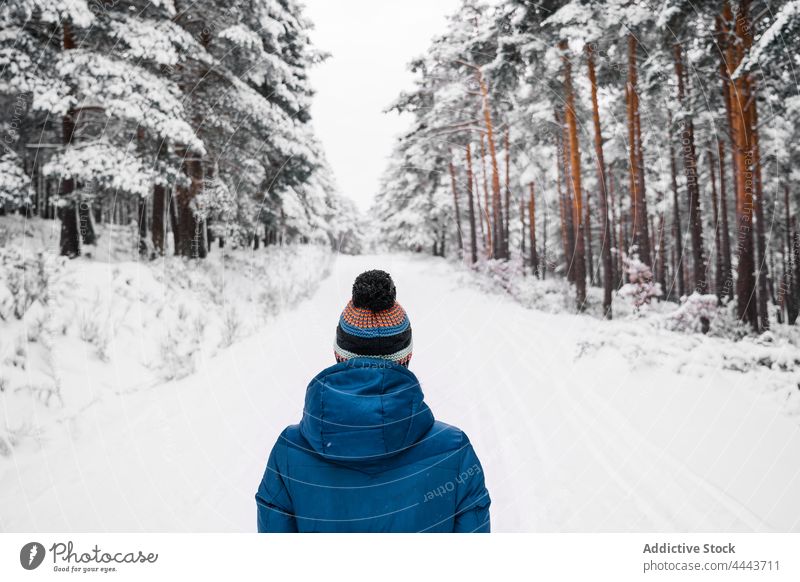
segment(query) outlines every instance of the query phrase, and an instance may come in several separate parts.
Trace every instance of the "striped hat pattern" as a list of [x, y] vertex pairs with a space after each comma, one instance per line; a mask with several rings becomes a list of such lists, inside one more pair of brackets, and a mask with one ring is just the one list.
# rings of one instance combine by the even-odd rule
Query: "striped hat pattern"
[[[334, 351], [337, 362], [341, 362], [357, 357], [373, 357], [391, 361], [407, 366], [412, 354], [412, 333], [409, 318], [401, 305], [394, 300], [395, 291], [393, 282], [388, 274], [382, 271], [368, 271], [357, 278], [354, 288], [354, 297], [348, 303], [341, 315], [337, 327]], [[386, 286], [382, 291], [389, 290], [377, 299], [358, 293], [364, 289], [365, 282], [370, 291], [375, 288], [372, 281], [376, 280]]]

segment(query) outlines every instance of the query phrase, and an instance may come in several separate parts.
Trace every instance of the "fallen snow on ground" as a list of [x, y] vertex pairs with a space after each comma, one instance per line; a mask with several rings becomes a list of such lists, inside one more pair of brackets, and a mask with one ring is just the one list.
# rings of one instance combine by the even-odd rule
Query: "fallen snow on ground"
[[[106, 400], [114, 395], [153, 388], [162, 383], [195, 373], [200, 362], [268, 325], [277, 314], [309, 297], [328, 273], [332, 257], [328, 248], [315, 246], [271, 247], [259, 250], [214, 250], [205, 261], [187, 261], [172, 256], [150, 262], [138, 260], [134, 238], [107, 226], [92, 257], [68, 261], [55, 256], [53, 248], [59, 234], [52, 221], [28, 220], [17, 216], [5, 218], [0, 225], [13, 232], [0, 249], [0, 457], [45, 446], [81, 429], [82, 419], [90, 409], [102, 410]], [[126, 253], [123, 240], [134, 241]]]
[[[657, 365], [673, 369], [677, 373], [701, 378], [725, 370], [747, 373], [748, 381], [759, 387], [763, 393], [773, 396], [786, 414], [800, 416], [800, 325], [788, 326], [773, 322], [773, 329], [758, 336], [750, 334], [747, 327], [738, 321], [733, 303], [717, 307], [716, 296], [695, 294], [683, 298], [680, 304], [668, 301], [654, 301], [638, 310], [634, 309], [633, 303], [615, 292], [613, 303], [614, 323], [607, 326], [598, 326], [586, 320], [587, 332], [577, 339], [576, 358], [586, 357], [597, 353], [619, 355], [626, 359], [632, 369]], [[513, 262], [482, 261], [474, 271], [462, 265], [452, 265], [459, 283], [492, 295], [505, 295], [526, 308], [562, 315], [575, 311], [574, 289], [564, 280], [552, 278], [541, 280], [522, 275], [521, 266]], [[602, 318], [602, 288], [589, 286], [585, 305], [586, 319]], [[701, 333], [700, 316], [708, 317], [710, 330], [707, 334]]]
[[[526, 308], [511, 297], [480, 288], [460, 269], [440, 259], [402, 255], [339, 257], [316, 293], [294, 309], [283, 311], [229, 347], [201, 352], [193, 373], [171, 382], [155, 378], [135, 391], [135, 372], [100, 364], [89, 368], [90, 353], [77, 358], [72, 373], [102, 398], [64, 420], [60, 438], [13, 450], [0, 461], [0, 529], [7, 531], [79, 530], [254, 531], [255, 524], [254, 494], [271, 447], [284, 426], [300, 420], [306, 383], [321, 369], [333, 363], [332, 345], [337, 317], [348, 299], [354, 276], [371, 267], [390, 271], [413, 324], [415, 350], [411, 365], [436, 416], [467, 431], [483, 463], [491, 496], [494, 531], [800, 531], [800, 426], [796, 412], [796, 367], [780, 368], [799, 356], [797, 348], [786, 340], [738, 342], [671, 331], [633, 319], [606, 322], [595, 318]], [[128, 286], [124, 275], [109, 280], [105, 293], [129, 287], [136, 293], [151, 284], [139, 274]], [[258, 283], [236, 282], [238, 293], [257, 292]], [[756, 363], [767, 352], [772, 365]]]

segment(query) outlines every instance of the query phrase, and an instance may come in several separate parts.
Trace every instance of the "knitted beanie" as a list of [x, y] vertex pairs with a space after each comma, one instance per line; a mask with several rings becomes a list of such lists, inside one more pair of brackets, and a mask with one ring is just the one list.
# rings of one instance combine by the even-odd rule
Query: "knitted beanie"
[[389, 274], [380, 270], [372, 270], [363, 273], [356, 278], [353, 286], [352, 297], [342, 313], [337, 328], [334, 349], [337, 362], [341, 362], [357, 357], [370, 357], [388, 360], [407, 366], [412, 354], [412, 335], [410, 322], [402, 306], [396, 302], [396, 288]]

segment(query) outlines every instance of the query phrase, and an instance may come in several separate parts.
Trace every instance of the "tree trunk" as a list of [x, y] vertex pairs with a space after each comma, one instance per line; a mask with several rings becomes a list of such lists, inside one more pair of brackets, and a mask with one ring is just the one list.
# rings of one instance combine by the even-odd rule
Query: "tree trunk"
[[[519, 205], [518, 209], [520, 218], [520, 253], [521, 261], [524, 265], [526, 254], [526, 242], [527, 234], [525, 220], [526, 208], [525, 210], [526, 202], [524, 196], [520, 196]], [[524, 269], [522, 274], [525, 274]]]
[[[669, 142], [669, 147], [671, 178], [671, 186], [673, 197], [673, 234], [675, 253], [675, 262], [673, 266], [673, 270], [677, 281], [678, 297], [683, 297], [686, 292], [686, 284], [683, 263], [683, 235], [681, 222], [678, 191], [676, 161], [671, 136]], [[670, 114], [669, 119], [669, 126], [672, 127], [672, 120]]]
[[79, 227], [81, 238], [83, 245], [95, 245], [97, 241], [96, 231], [92, 214], [91, 201], [79, 196], [78, 201], [78, 213]]
[[[681, 129], [682, 158], [689, 202], [689, 223], [692, 246], [694, 290], [702, 295], [708, 292], [708, 286], [703, 242], [702, 217], [700, 202], [696, 151], [694, 137], [693, 119], [688, 111], [681, 113], [687, 117], [678, 121]], [[683, 109], [687, 109], [688, 98], [683, 63], [682, 53], [680, 44], [675, 44], [674, 49], [674, 60], [678, 91], [678, 101]]]
[[584, 212], [584, 230], [586, 238], [585, 243], [585, 248], [587, 269], [588, 281], [590, 286], [594, 286], [596, 284], [592, 243], [592, 230], [590, 206], [590, 195], [588, 190], [584, 192], [583, 202]]
[[[60, 255], [72, 258], [76, 257], [81, 254], [77, 204], [74, 198], [75, 181], [72, 177], [68, 179], [61, 179], [60, 186], [60, 196], [65, 203], [61, 207], [59, 212], [61, 221], [60, 240]], [[75, 129], [75, 112], [71, 108], [62, 119], [62, 142], [66, 148], [71, 143]], [[65, 21], [62, 26], [62, 47], [64, 51], [75, 49], [75, 44], [70, 23]]]
[[728, 215], [727, 192], [725, 176], [725, 152], [723, 140], [718, 140], [719, 164], [720, 194], [721, 234], [721, 255], [722, 253], [723, 285], [722, 294], [732, 300], [734, 296], [733, 291], [734, 286], [733, 283], [730, 235]]
[[510, 157], [510, 129], [506, 125], [505, 134], [505, 196], [503, 236], [503, 252], [506, 259], [510, 258]]
[[583, 217], [580, 153], [577, 132], [577, 124], [574, 106], [574, 92], [571, 75], [571, 63], [566, 53], [567, 45], [566, 41], [561, 41], [560, 48], [565, 52], [562, 56], [566, 104], [565, 111], [566, 123], [569, 135], [570, 161], [571, 178], [570, 184], [574, 202], [574, 212], [573, 223], [575, 227], [575, 264], [576, 304], [578, 311], [585, 310], [586, 294], [585, 237]]
[[660, 202], [659, 205], [661, 209], [658, 214], [657, 240], [656, 249], [657, 256], [656, 267], [656, 281], [660, 284], [666, 298], [667, 281], [666, 274], [666, 255], [665, 232], [665, 225], [666, 219], [664, 207], [664, 197], [663, 193], [659, 193]]
[[[594, 136], [594, 146], [597, 169], [600, 210], [601, 240], [601, 261], [603, 268], [603, 286], [604, 290], [603, 307], [604, 317], [612, 319], [612, 282], [613, 274], [611, 252], [611, 227], [609, 223], [609, 217], [608, 198], [606, 189], [605, 165], [597, 93], [597, 84], [592, 44], [587, 44], [587, 62], [588, 72], [591, 88], [591, 95], [593, 114]], [[591, 246], [591, 240], [589, 236], [589, 259], [590, 269], [593, 274]], [[587, 199], [587, 227], [589, 226], [588, 197]]]
[[162, 184], [156, 184], [153, 189], [152, 222], [152, 230], [151, 235], [155, 253], [159, 256], [163, 256], [164, 252], [165, 232], [165, 209], [166, 187]]
[[639, 104], [639, 98], [637, 92], [637, 49], [638, 43], [635, 36], [631, 32], [628, 36], [628, 79], [626, 85], [626, 95], [628, 122], [629, 145], [630, 183], [631, 192], [632, 236], [631, 247], [636, 249], [640, 260], [647, 265], [652, 264], [649, 240], [644, 173], [641, 138]]
[[548, 230], [548, 220], [549, 212], [546, 199], [543, 199], [545, 206], [545, 212], [543, 217], [542, 236], [542, 251], [540, 259], [542, 280], [545, 280], [548, 266], [547, 244]]
[[175, 186], [171, 192], [168, 201], [168, 209], [173, 240], [173, 252], [176, 256], [179, 254], [180, 240], [180, 234], [178, 226], [177, 192], [177, 186]]
[[[556, 110], [555, 117], [556, 121], [560, 128], [560, 132], [557, 136], [557, 150], [560, 155], [558, 178], [558, 191], [560, 203], [562, 226], [562, 235], [566, 265], [567, 280], [572, 284], [575, 280], [575, 273], [574, 269], [575, 261], [575, 231], [573, 221], [574, 216], [572, 198], [570, 194], [569, 175], [569, 168], [568, 137], [566, 125]], [[562, 189], [562, 179], [563, 181], [563, 192]]]
[[466, 147], [467, 179], [468, 209], [470, 228], [470, 249], [471, 263], [474, 264], [477, 262], [477, 242], [476, 223], [474, 201], [474, 185], [472, 160], [470, 144], [468, 143]]
[[[622, 196], [617, 197], [615, 203], [614, 182], [614, 175], [610, 172], [608, 176], [608, 185], [609, 199], [612, 215], [612, 232], [616, 232], [614, 246], [616, 250], [615, 270], [616, 272], [614, 279], [617, 288], [620, 288], [624, 283], [623, 279], [624, 275], [624, 267], [622, 259], [623, 252], [626, 252], [624, 233], [623, 230], [624, 220], [622, 208]], [[615, 230], [613, 225], [617, 225], [617, 229]]]
[[476, 217], [480, 236], [481, 245], [485, 250], [486, 236], [484, 230], [484, 212], [481, 205], [481, 192], [479, 180], [477, 173], [474, 176], [473, 193], [474, 191]]
[[[78, 223], [78, 215], [75, 200], [68, 200], [65, 205], [60, 208], [59, 217], [61, 221], [60, 240], [60, 255], [70, 258], [74, 258], [81, 255], [80, 242], [80, 237]], [[74, 181], [71, 179], [61, 179], [61, 196], [65, 197], [73, 193], [74, 187]]]
[[492, 179], [492, 252], [495, 259], [507, 258], [504, 253], [503, 246], [503, 231], [502, 218], [503, 214], [499, 173], [490, 103], [486, 84], [481, 69], [475, 69], [482, 97], [484, 119], [491, 165]]
[[141, 196], [137, 196], [138, 206], [139, 206], [137, 214], [139, 236], [138, 251], [140, 256], [144, 258], [148, 258], [148, 249], [147, 240], [148, 236], [147, 227], [147, 200]]
[[462, 259], [463, 257], [463, 243], [458, 194], [456, 184], [456, 173], [452, 158], [452, 151], [449, 163], [449, 167], [451, 180], [451, 184], [454, 203], [454, 209], [456, 225], [458, 249]]
[[535, 200], [534, 183], [530, 182], [529, 203], [529, 209], [528, 211], [529, 217], [530, 253], [530, 263], [533, 275], [539, 278], [539, 259], [536, 246], [535, 219]]
[[789, 318], [788, 322], [790, 325], [794, 325], [798, 317], [798, 311], [800, 311], [800, 234], [795, 226], [793, 238], [793, 258], [795, 271], [794, 276], [795, 283], [793, 293], [794, 303], [795, 307], [794, 316]]
[[715, 166], [712, 152], [709, 150], [707, 154], [711, 181], [712, 206], [715, 236], [714, 248], [715, 268], [715, 292], [720, 302], [722, 297], [724, 284], [724, 264], [721, 245], [721, 234], [720, 217], [716, 184], [716, 177]]
[[784, 255], [784, 272], [782, 294], [782, 301], [785, 305], [786, 319], [789, 324], [793, 324], [797, 320], [800, 309], [800, 277], [795, 279], [793, 269], [794, 262], [792, 254], [792, 225], [791, 220], [789, 188], [788, 183], [784, 183], [785, 236], [786, 240], [786, 249]]
[[757, 276], [758, 294], [758, 313], [760, 329], [762, 331], [769, 329], [768, 298], [768, 265], [766, 257], [765, 223], [764, 212], [764, 196], [761, 169], [757, 108], [755, 82], [751, 87], [750, 103], [751, 113], [750, 117], [752, 125], [753, 147], [754, 180], [755, 184], [754, 211], [756, 222], [756, 237], [755, 241], [758, 254]]
[[[753, 236], [752, 226], [753, 196], [753, 146], [751, 110], [747, 105], [751, 98], [749, 74], [743, 74], [730, 84], [732, 120], [733, 124], [732, 131], [734, 147], [733, 155], [736, 159], [736, 203], [738, 230], [738, 239], [737, 250], [738, 256], [736, 289], [738, 317], [758, 332], [759, 326], [757, 309]], [[737, 40], [735, 44], [729, 43], [726, 48], [728, 67], [728, 77], [739, 66], [752, 43], [752, 37], [749, 32], [749, 0], [741, 0], [734, 26]], [[724, 19], [727, 24], [734, 19], [727, 1], [724, 6]]]
[[488, 258], [493, 257], [493, 251], [494, 229], [491, 221], [488, 179], [488, 175], [486, 165], [486, 156], [485, 137], [481, 134], [481, 158], [483, 182], [484, 200], [483, 216], [485, 220], [486, 252]]
[[[734, 124], [732, 110], [732, 92], [731, 81], [727, 68], [727, 59], [732, 58], [734, 54], [729, 50], [730, 40], [728, 24], [732, 16], [730, 6], [726, 0], [723, 6], [723, 11], [716, 19], [716, 34], [718, 45], [721, 50], [721, 56], [719, 64], [722, 94], [727, 124], [727, 134], [732, 145], [731, 165], [734, 190], [734, 204], [736, 200], [736, 177], [738, 173], [736, 166], [735, 144], [733, 132]], [[723, 139], [719, 139], [718, 144], [720, 163], [720, 194], [722, 221], [723, 226], [722, 241], [724, 257], [725, 283], [725, 294], [731, 301], [734, 297], [734, 284], [732, 258], [732, 251], [728, 221], [727, 189], [725, 185], [725, 156]]]
[[568, 224], [568, 211], [565, 197], [561, 182], [561, 164], [557, 162], [558, 170], [557, 191], [559, 203], [560, 225], [562, 244], [565, 260], [567, 281], [572, 282], [572, 254], [571, 247], [572, 239], [570, 234], [571, 230]]
[[188, 185], [180, 184], [176, 185], [176, 208], [178, 232], [176, 254], [189, 258], [204, 258], [206, 254], [205, 241], [203, 230], [202, 220], [197, 217], [191, 203], [199, 194], [202, 188], [203, 176], [202, 160], [195, 158], [191, 152], [182, 152], [178, 154], [183, 157], [183, 170], [185, 175], [189, 180]]

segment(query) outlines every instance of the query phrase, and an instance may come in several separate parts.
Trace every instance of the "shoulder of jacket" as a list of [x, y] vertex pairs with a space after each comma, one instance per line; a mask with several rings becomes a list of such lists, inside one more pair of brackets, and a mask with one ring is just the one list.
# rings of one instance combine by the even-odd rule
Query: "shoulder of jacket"
[[437, 420], [433, 424], [427, 435], [422, 440], [428, 440], [431, 445], [435, 445], [443, 450], [456, 451], [463, 449], [470, 444], [468, 437], [462, 430], [457, 427]]
[[286, 456], [300, 454], [316, 454], [312, 447], [303, 435], [299, 424], [295, 424], [286, 427], [279, 437], [278, 442], [283, 450], [283, 452]]
[[304, 439], [301, 433], [299, 424], [295, 424], [286, 427], [281, 433], [279, 439], [279, 443], [286, 447], [293, 445], [298, 446]]

